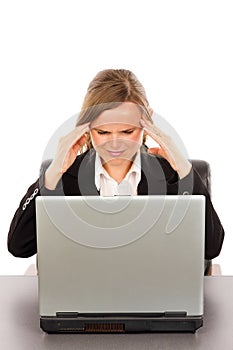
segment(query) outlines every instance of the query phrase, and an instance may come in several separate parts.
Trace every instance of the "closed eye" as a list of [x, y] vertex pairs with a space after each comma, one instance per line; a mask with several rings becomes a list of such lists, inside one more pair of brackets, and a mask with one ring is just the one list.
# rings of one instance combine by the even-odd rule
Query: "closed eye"
[[96, 132], [100, 135], [105, 135], [110, 133], [107, 131], [103, 131], [99, 130]]
[[133, 133], [134, 129], [130, 129], [128, 130], [124, 130], [121, 132], [125, 134], [129, 134]]
[[[100, 135], [107, 135], [111, 133], [110, 131], [101, 130], [97, 130], [96, 128], [96, 130], [99, 136]], [[128, 129], [120, 131], [121, 133], [126, 134], [131, 134], [133, 133], [135, 129]]]

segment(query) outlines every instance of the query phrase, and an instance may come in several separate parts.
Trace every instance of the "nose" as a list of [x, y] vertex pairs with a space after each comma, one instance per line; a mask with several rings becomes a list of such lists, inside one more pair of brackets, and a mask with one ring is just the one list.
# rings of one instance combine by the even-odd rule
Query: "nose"
[[109, 140], [109, 146], [110, 146], [112, 150], [118, 150], [120, 146], [122, 143], [122, 139], [117, 135], [111, 135], [111, 140]]

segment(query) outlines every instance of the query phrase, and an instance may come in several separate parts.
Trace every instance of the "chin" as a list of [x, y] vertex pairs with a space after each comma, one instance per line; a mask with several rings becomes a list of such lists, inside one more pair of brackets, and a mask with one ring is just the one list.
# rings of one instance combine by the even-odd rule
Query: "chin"
[[107, 164], [111, 165], [110, 164], [115, 166], [119, 166], [123, 164], [126, 160], [127, 159], [119, 158], [107, 158], [109, 159], [104, 159], [104, 160], [103, 164]]
[[125, 162], [132, 162], [133, 159], [137, 152], [137, 150], [132, 154], [124, 154], [124, 157], [118, 156], [120, 157], [112, 157], [108, 155], [110, 154], [100, 153], [99, 154], [99, 155], [102, 160], [103, 164], [107, 164], [106, 163], [113, 165], [120, 165], [124, 163]]

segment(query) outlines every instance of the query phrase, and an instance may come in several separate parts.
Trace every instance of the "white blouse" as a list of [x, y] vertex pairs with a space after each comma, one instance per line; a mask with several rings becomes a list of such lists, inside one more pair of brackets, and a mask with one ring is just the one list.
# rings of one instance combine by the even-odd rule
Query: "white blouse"
[[95, 168], [95, 184], [97, 189], [100, 193], [101, 196], [106, 196], [129, 195], [137, 195], [137, 188], [139, 183], [141, 179], [141, 166], [140, 149], [136, 154], [132, 165], [128, 172], [123, 180], [119, 183], [112, 178], [104, 168], [102, 165], [101, 160], [97, 152], [96, 151]]

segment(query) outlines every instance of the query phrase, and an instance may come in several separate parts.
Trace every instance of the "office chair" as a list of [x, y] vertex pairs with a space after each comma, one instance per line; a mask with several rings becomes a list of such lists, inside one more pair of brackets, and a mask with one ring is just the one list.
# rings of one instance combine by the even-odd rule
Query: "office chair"
[[[190, 161], [195, 169], [199, 174], [202, 180], [211, 196], [211, 172], [209, 163], [203, 160], [192, 159], [188, 160]], [[209, 260], [205, 259], [205, 266], [204, 275], [213, 275], [213, 274], [217, 275], [221, 275], [221, 271], [220, 266], [216, 264], [212, 264], [212, 260]]]

